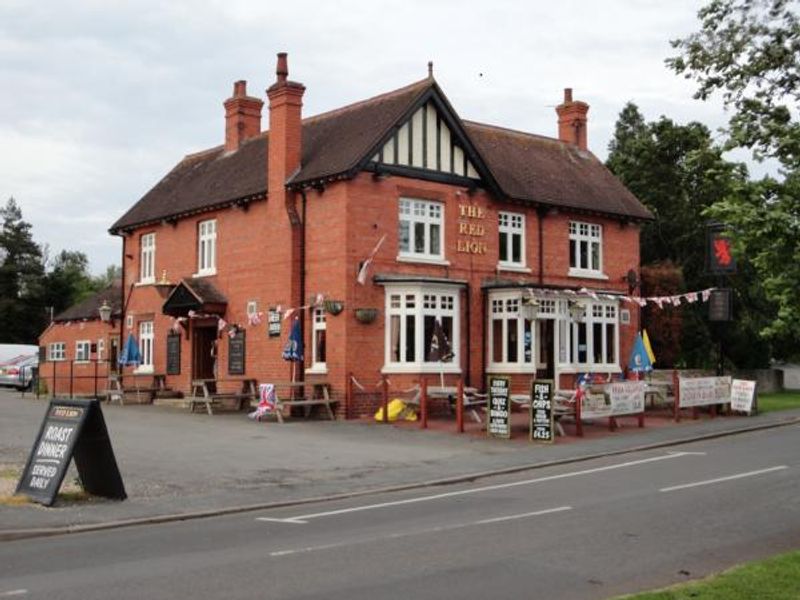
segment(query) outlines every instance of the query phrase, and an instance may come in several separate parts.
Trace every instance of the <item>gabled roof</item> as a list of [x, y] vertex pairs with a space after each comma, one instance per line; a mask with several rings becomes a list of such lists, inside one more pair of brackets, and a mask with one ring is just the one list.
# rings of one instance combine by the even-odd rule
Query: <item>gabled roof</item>
[[114, 281], [110, 286], [88, 297], [82, 301], [68, 308], [59, 314], [54, 318], [54, 322], [61, 322], [83, 320], [99, 319], [99, 314], [98, 310], [106, 301], [112, 309], [111, 317], [120, 318], [122, 311], [122, 290], [120, 281]]
[[171, 291], [163, 306], [163, 313], [172, 316], [185, 316], [191, 311], [209, 314], [224, 314], [227, 304], [227, 298], [211, 283], [203, 279], [182, 279]]
[[[467, 149], [475, 152], [474, 158], [485, 186], [499, 196], [531, 203], [560, 206], [634, 219], [650, 219], [652, 215], [593, 154], [558, 140], [454, 118], [453, 127], [464, 136]], [[445, 111], [455, 115], [446, 98], [431, 77], [391, 92], [303, 120], [301, 168], [288, 183], [295, 186], [338, 178], [352, 177], [365, 166], [379, 147], [425, 99], [435, 96]], [[264, 199], [267, 193], [267, 161], [269, 133], [265, 132], [243, 143], [238, 150], [226, 153], [223, 146], [187, 156], [111, 227], [112, 233], [238, 203]]]

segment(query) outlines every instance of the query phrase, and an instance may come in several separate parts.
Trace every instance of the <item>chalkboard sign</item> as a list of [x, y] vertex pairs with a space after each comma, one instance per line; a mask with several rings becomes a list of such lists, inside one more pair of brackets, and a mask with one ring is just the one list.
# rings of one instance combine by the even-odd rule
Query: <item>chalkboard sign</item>
[[245, 374], [245, 331], [241, 330], [237, 330], [233, 336], [229, 337], [228, 360], [228, 372], [232, 375], [241, 375]]
[[280, 311], [275, 308], [270, 308], [268, 312], [268, 337], [279, 337], [281, 333], [281, 316]]
[[511, 410], [510, 389], [510, 382], [508, 378], [504, 377], [490, 377], [488, 389], [489, 393], [489, 407], [487, 423], [487, 432], [489, 437], [495, 437], [507, 439], [511, 438], [510, 421]]
[[171, 333], [167, 337], [167, 362], [166, 371], [167, 375], [176, 375], [180, 374], [181, 368], [181, 338], [180, 334]]
[[539, 442], [554, 443], [555, 437], [553, 403], [553, 394], [554, 384], [552, 381], [538, 380], [533, 381], [531, 391], [530, 420], [530, 440]]
[[26, 495], [35, 501], [48, 506], [53, 504], [70, 462], [74, 458], [82, 486], [88, 493], [121, 500], [127, 498], [98, 400], [65, 400], [54, 399], [50, 401], [39, 432], [17, 486], [16, 493]]
[[727, 288], [721, 288], [712, 290], [709, 299], [709, 321], [721, 321], [723, 322], [732, 320], [732, 298], [731, 289]]

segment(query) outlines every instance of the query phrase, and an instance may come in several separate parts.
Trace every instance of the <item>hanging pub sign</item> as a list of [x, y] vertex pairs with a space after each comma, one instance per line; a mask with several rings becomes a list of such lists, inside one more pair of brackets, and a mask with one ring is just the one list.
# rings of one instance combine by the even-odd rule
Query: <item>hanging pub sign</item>
[[732, 320], [732, 294], [730, 288], [719, 288], [711, 291], [709, 299], [709, 321], [719, 321], [723, 322]]
[[708, 226], [707, 231], [707, 269], [710, 274], [731, 274], [736, 272], [736, 261], [731, 250], [731, 240], [723, 225], [719, 224], [713, 224]]
[[93, 495], [122, 500], [127, 497], [98, 400], [82, 400], [52, 399], [49, 405], [38, 434], [17, 486], [16, 493], [28, 496], [33, 500], [50, 507], [54, 502], [70, 462], [73, 457], [83, 489]]
[[511, 438], [510, 423], [511, 408], [510, 391], [510, 380], [506, 377], [489, 377], [489, 406], [487, 422], [487, 433], [489, 437], [494, 437], [507, 439]]
[[280, 311], [276, 308], [269, 308], [268, 315], [268, 337], [279, 337], [281, 333], [281, 315]]
[[180, 334], [171, 333], [167, 335], [166, 371], [166, 375], [176, 375], [180, 374], [181, 348], [181, 338]]
[[554, 443], [555, 437], [553, 403], [553, 391], [554, 385], [553, 381], [545, 380], [534, 380], [532, 384], [531, 393], [530, 416], [530, 440], [539, 442]]
[[228, 360], [228, 372], [232, 375], [245, 375], [245, 330], [238, 329], [234, 335], [229, 337]]

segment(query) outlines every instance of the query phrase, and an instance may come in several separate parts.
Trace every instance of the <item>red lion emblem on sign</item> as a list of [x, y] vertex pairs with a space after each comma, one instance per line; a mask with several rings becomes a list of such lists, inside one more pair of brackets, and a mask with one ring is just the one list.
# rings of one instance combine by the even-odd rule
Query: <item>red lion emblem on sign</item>
[[729, 266], [733, 260], [730, 251], [730, 241], [724, 238], [718, 238], [713, 241], [714, 253], [718, 264], [722, 266]]

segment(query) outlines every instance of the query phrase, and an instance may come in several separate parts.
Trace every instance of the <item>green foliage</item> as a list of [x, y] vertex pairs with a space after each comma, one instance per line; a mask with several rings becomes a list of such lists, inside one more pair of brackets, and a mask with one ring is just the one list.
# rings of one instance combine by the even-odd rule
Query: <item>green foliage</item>
[[22, 220], [21, 210], [14, 199], [10, 198], [0, 212], [2, 227], [0, 231], [0, 333], [2, 343], [34, 343], [45, 324], [46, 318], [42, 297], [44, 271], [41, 250], [32, 238], [30, 224]]
[[710, 577], [704, 580], [682, 584], [659, 591], [625, 596], [618, 599], [635, 600], [720, 600], [793, 599], [798, 597], [797, 584], [800, 579], [800, 552], [791, 552], [765, 560], [751, 563]]
[[46, 286], [45, 299], [48, 306], [52, 306], [55, 315], [84, 299], [100, 289], [101, 282], [92, 278], [88, 269], [88, 259], [83, 252], [62, 250], [55, 258], [46, 276]]
[[[747, 172], [744, 165], [724, 160], [722, 147], [714, 143], [709, 129], [699, 123], [678, 124], [663, 116], [656, 121], [647, 123], [634, 103], [628, 103], [621, 112], [609, 150], [607, 165], [638, 198], [653, 212], [655, 219], [642, 225], [641, 238], [642, 273], [653, 275], [644, 284], [644, 295], [668, 295], [715, 286], [717, 281], [705, 275], [706, 211], [739, 190], [748, 188]], [[756, 335], [764, 328], [775, 309], [765, 299], [751, 267], [742, 259], [739, 274], [729, 279], [727, 285], [735, 288], [737, 316], [735, 323], [718, 326], [709, 324], [706, 304], [684, 306], [679, 309], [681, 323], [675, 323], [669, 309], [646, 311], [645, 326], [652, 329], [653, 342], [665, 350], [658, 366], [710, 367], [716, 364], [717, 341], [722, 338], [728, 360], [740, 368], [765, 367], [771, 354], [770, 346]], [[659, 281], [664, 280], [663, 273], [658, 276], [658, 266], [674, 265], [682, 276], [665, 287]], [[681, 334], [669, 333], [675, 327]]]
[[705, 100], [716, 92], [720, 92], [727, 108], [732, 109], [732, 116], [729, 122], [729, 147], [751, 147], [757, 156], [775, 157], [790, 169], [800, 168], [800, 124], [797, 120], [796, 106], [800, 100], [800, 23], [797, 12], [797, 2], [790, 0], [713, 0], [698, 12], [702, 30], [672, 42], [673, 47], [679, 50], [680, 55], [667, 59], [667, 65], [676, 72], [699, 83], [695, 98]]

